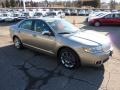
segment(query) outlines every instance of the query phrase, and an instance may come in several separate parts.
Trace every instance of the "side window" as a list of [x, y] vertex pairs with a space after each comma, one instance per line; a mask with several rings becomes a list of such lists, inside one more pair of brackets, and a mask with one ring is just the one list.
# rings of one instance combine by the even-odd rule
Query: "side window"
[[113, 14], [109, 14], [105, 16], [106, 19], [110, 19], [113, 18]]
[[115, 18], [116, 18], [120, 19], [120, 14], [115, 14]]
[[25, 20], [27, 21], [23, 21], [20, 25], [19, 27], [25, 29], [32, 30], [32, 20]]
[[40, 20], [36, 21], [35, 20], [34, 30], [38, 32], [47, 31], [51, 30], [50, 29], [48, 25], [42, 21]]

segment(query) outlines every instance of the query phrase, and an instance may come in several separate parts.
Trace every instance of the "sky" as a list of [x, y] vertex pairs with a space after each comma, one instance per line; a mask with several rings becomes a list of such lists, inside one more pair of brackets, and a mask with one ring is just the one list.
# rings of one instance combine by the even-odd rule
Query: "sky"
[[[101, 0], [101, 2], [110, 2], [110, 0]], [[115, 0], [116, 2], [120, 2], [120, 0]]]
[[[101, 0], [101, 2], [110, 2], [110, 0]], [[44, 1], [44, 0], [32, 0], [32, 1]], [[120, 0], [115, 0], [116, 2], [120, 2]], [[56, 1], [56, 0], [48, 0], [48, 1]], [[65, 1], [65, 0], [57, 0], [57, 1]], [[29, 1], [29, 0], [26, 0], [26, 1]], [[66, 1], [69, 1], [69, 0], [66, 0]], [[70, 0], [71, 2], [72, 0]], [[73, 0], [74, 1], [74, 0]]]

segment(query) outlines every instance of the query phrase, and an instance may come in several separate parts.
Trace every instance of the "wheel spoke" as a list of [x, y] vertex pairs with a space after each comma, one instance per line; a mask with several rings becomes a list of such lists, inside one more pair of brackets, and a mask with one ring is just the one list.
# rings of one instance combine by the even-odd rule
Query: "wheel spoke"
[[66, 51], [62, 53], [61, 56], [61, 60], [63, 64], [67, 67], [71, 67], [69, 68], [74, 67], [75, 63], [75, 58], [71, 52], [67, 51]]

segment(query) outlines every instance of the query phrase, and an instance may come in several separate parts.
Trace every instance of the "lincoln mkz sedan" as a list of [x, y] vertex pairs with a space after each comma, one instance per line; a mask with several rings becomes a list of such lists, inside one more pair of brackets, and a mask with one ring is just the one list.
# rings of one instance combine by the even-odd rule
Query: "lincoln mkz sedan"
[[80, 29], [76, 27], [70, 23], [63, 19], [53, 18], [43, 18], [41, 19], [27, 19], [20, 22], [10, 27], [10, 34], [16, 48], [20, 49], [24, 47], [29, 47], [31, 48], [47, 54], [56, 56], [61, 63], [66, 67], [68, 68], [72, 68], [77, 67], [81, 65], [85, 65], [100, 66], [109, 59], [109, 57], [112, 53], [112, 48], [111, 43], [109, 37], [101, 35], [94, 31], [90, 30], [86, 30]]

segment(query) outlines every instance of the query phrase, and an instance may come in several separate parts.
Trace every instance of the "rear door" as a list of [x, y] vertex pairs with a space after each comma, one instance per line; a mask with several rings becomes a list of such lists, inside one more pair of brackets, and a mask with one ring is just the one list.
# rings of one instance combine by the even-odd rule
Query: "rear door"
[[100, 19], [102, 23], [102, 24], [107, 25], [113, 25], [114, 23], [114, 15], [113, 14], [109, 14]]
[[114, 16], [115, 20], [116, 21], [114, 21], [116, 25], [120, 25], [120, 14], [115, 14], [115, 18]]
[[33, 20], [26, 20], [22, 22], [19, 26], [19, 34], [21, 39], [23, 43], [23, 44], [32, 45], [33, 44], [35, 39], [34, 38], [35, 33], [33, 27], [33, 22], [34, 24]]

